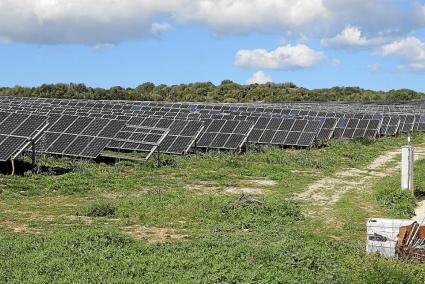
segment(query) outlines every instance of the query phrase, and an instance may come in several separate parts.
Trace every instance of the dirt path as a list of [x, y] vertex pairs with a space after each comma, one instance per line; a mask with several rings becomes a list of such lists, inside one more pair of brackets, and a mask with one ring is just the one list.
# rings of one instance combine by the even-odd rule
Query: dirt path
[[421, 200], [423, 201], [419, 201], [415, 210], [415, 216], [411, 219], [420, 223], [421, 222], [425, 219], [425, 200]]
[[[326, 211], [331, 209], [333, 205], [339, 201], [343, 194], [351, 190], [358, 190], [363, 191], [370, 190], [373, 185], [373, 182], [383, 177], [390, 176], [400, 170], [399, 162], [401, 150], [394, 150], [381, 155], [364, 168], [348, 168], [338, 172], [334, 176], [321, 179], [308, 186], [306, 190], [297, 196], [297, 199], [311, 202], [318, 206], [321, 211]], [[425, 158], [425, 145], [417, 145], [415, 148], [415, 160]], [[425, 217], [425, 200], [417, 211]]]

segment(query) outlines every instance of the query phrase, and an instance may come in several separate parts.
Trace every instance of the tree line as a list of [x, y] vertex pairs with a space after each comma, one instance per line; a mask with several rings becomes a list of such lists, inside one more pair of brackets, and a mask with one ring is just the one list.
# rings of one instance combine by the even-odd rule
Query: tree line
[[223, 102], [227, 103], [246, 102], [274, 102], [297, 101], [392, 101], [406, 101], [423, 99], [425, 94], [407, 89], [385, 91], [375, 91], [354, 87], [337, 87], [321, 89], [308, 89], [289, 83], [278, 84], [274, 83], [263, 84], [241, 85], [226, 79], [219, 85], [215, 85], [211, 82], [184, 84], [168, 86], [163, 84], [157, 85], [149, 82], [141, 84], [135, 88], [125, 88], [118, 86], [107, 89], [103, 88], [94, 88], [81, 84], [72, 83], [68, 84], [46, 84], [36, 87], [0, 87], [0, 95], [9, 96], [41, 97], [50, 98], [83, 99], [108, 100], [128, 100], [185, 102]]

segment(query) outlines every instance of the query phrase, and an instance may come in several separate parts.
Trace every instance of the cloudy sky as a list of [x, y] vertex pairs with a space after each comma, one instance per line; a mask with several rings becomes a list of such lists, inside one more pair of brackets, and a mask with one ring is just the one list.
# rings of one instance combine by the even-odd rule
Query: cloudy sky
[[310, 88], [337, 86], [357, 86], [374, 89], [409, 88], [425, 92], [425, 0], [200, 0], [0, 0], [0, 86], [33, 86], [45, 83], [68, 82], [82, 82], [92, 86], [108, 87], [118, 85], [134, 87], [143, 82], [171, 84], [205, 81], [210, 81], [217, 84], [226, 79], [240, 83], [291, 82]]

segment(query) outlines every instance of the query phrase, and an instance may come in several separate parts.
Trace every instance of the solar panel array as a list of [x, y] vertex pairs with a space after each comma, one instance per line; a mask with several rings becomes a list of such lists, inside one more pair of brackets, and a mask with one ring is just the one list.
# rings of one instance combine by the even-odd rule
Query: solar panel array
[[[6, 154], [0, 153], [0, 159], [7, 159], [12, 156], [7, 153], [21, 151], [8, 145], [13, 144], [21, 130], [26, 141], [31, 140], [31, 135], [21, 129], [32, 129], [35, 134], [40, 127], [37, 121], [49, 122], [49, 126], [37, 143], [37, 151], [57, 155], [78, 157], [95, 158], [106, 149], [121, 151], [130, 151], [151, 152], [159, 147], [162, 153], [185, 155], [196, 148], [205, 149], [219, 149], [237, 151], [241, 149], [245, 143], [301, 147], [310, 147], [317, 142], [333, 139], [350, 139], [361, 137], [393, 136], [401, 133], [425, 131], [425, 119], [424, 102], [418, 102], [398, 104], [360, 103], [287, 103], [266, 104], [264, 103], [240, 104], [167, 103], [161, 102], [77, 100], [15, 97], [0, 97], [0, 150]], [[31, 121], [22, 117], [32, 116]], [[8, 122], [4, 121], [9, 115]]]

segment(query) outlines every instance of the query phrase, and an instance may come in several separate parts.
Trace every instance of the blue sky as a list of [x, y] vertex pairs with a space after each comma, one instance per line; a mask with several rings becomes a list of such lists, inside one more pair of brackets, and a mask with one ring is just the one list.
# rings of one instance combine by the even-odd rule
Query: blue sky
[[379, 90], [407, 88], [425, 92], [425, 1], [353, 0], [168, 0], [161, 1], [147, 0], [88, 0], [0, 0], [0, 86], [36, 86], [44, 83], [81, 82], [94, 87], [109, 87], [118, 85], [132, 87], [148, 81], [158, 84], [173, 84], [210, 81], [216, 84], [227, 79], [240, 83], [291, 82], [303, 87], [314, 88], [337, 86], [356, 86]]

